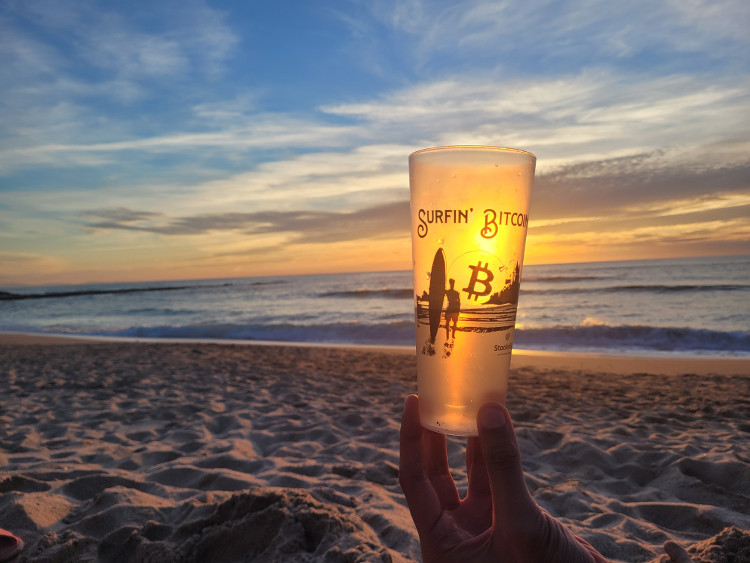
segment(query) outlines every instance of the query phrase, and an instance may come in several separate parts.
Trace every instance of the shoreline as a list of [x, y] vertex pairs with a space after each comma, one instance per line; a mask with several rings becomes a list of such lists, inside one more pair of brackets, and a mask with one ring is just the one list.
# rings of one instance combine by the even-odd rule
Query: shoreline
[[[527, 349], [513, 349], [510, 369], [531, 368], [570, 371], [598, 371], [615, 374], [647, 373], [665, 375], [691, 374], [696, 375], [750, 375], [750, 358], [718, 355], [693, 355], [676, 353], [639, 353], [635, 354], [619, 353], [548, 351]], [[417, 351], [411, 346], [296, 342], [264, 340], [251, 340], [121, 337], [48, 333], [10, 332], [0, 332], [0, 346], [13, 345], [64, 345], [105, 343], [165, 345], [176, 344], [232, 346], [259, 346], [263, 347], [356, 350], [394, 354], [414, 355]]]

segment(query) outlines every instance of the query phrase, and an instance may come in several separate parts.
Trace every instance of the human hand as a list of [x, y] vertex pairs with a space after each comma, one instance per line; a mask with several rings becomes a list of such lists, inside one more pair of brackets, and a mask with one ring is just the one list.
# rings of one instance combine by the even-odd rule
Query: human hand
[[400, 461], [399, 480], [419, 535], [424, 563], [478, 562], [525, 563], [539, 562], [562, 563], [601, 563], [606, 561], [591, 545], [574, 535], [561, 523], [539, 507], [528, 492], [524, 479], [519, 449], [508, 411], [498, 403], [486, 403], [478, 413], [479, 436], [468, 438], [466, 457], [468, 491], [465, 499], [460, 499], [448, 465], [445, 435], [426, 430], [420, 425], [418, 396], [412, 395], [406, 398], [400, 435]]

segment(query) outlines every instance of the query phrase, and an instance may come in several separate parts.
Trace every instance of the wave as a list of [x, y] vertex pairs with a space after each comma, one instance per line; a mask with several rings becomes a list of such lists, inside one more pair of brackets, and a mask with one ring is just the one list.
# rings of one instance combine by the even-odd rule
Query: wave
[[51, 292], [22, 294], [24, 293], [0, 292], [0, 300], [14, 300], [37, 299], [60, 298], [112, 294], [125, 294], [149, 292], [162, 291], [174, 291], [194, 288], [197, 286], [162, 286], [160, 287], [145, 287], [110, 289], [91, 289]]
[[713, 353], [722, 352], [750, 354], [750, 332], [726, 332], [703, 329], [656, 327], [633, 325], [610, 326], [606, 325], [580, 325], [533, 329], [516, 329], [515, 342], [518, 347], [566, 349], [589, 349], [662, 351], [693, 353]]
[[572, 276], [558, 275], [556, 276], [522, 276], [522, 283], [566, 283], [584, 281], [591, 281], [605, 279], [597, 276]]
[[[278, 280], [274, 279], [269, 281], [257, 281], [243, 284], [250, 287], [269, 286], [267, 285], [276, 286], [283, 284], [289, 283], [288, 280]], [[228, 283], [226, 285], [233, 285]], [[202, 286], [205, 287], [207, 286]]]
[[[536, 289], [524, 289], [524, 283], [545, 281], [560, 282], [567, 282], [591, 280], [601, 280], [601, 278], [581, 276], [562, 276], [553, 278], [534, 278], [522, 280], [520, 293], [524, 295], [543, 295], [582, 294], [597, 293], [601, 294], [612, 293], [645, 293], [660, 294], [718, 292], [737, 292], [750, 291], [750, 284], [652, 284], [615, 285], [596, 287], [583, 287]], [[385, 289], [366, 289], [324, 292], [318, 294], [318, 297], [349, 298], [369, 298], [410, 299], [414, 297], [413, 289], [409, 288], [387, 288]]]
[[387, 288], [383, 289], [364, 289], [345, 291], [336, 291], [321, 293], [317, 295], [320, 297], [353, 298], [384, 298], [403, 299], [405, 298], [412, 299], [414, 295], [412, 288]]
[[226, 324], [204, 325], [189, 325], [177, 326], [167, 325], [146, 327], [142, 326], [110, 331], [97, 331], [96, 335], [150, 338], [175, 338], [237, 340], [263, 340], [287, 342], [356, 344], [410, 345], [414, 343], [414, 321], [396, 321], [389, 323], [334, 323], [319, 325], [297, 325], [288, 323], [249, 325]]
[[523, 283], [521, 289], [521, 294], [531, 295], [574, 294], [605, 293], [647, 293], [666, 294], [686, 292], [707, 292], [724, 291], [728, 292], [737, 291], [750, 291], [750, 285], [744, 284], [714, 284], [700, 285], [696, 284], [670, 285], [659, 284], [652, 285], [646, 284], [593, 287], [560, 288], [542, 289], [523, 289]]
[[[550, 327], [534, 329], [520, 328], [515, 330], [514, 347], [547, 350], [608, 352], [613, 353], [672, 352], [687, 354], [714, 354], [750, 357], [750, 332], [729, 332], [673, 327], [654, 327], [634, 325], [579, 325]], [[299, 325], [288, 323], [247, 325], [229, 324], [138, 326], [108, 330], [83, 331], [75, 327], [49, 326], [43, 331], [36, 327], [7, 326], [0, 329], [19, 332], [47, 332], [136, 338], [203, 339], [295, 342], [306, 343], [356, 344], [410, 346], [415, 345], [414, 321], [401, 320], [392, 322], [370, 323], [346, 322], [315, 325]]]

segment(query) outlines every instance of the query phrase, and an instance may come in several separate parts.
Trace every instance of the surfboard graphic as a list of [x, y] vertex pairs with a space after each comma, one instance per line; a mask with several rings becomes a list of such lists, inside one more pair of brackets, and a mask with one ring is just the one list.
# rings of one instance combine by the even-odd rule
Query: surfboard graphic
[[435, 340], [439, 327], [442, 314], [446, 283], [446, 264], [445, 255], [443, 249], [439, 248], [436, 253], [433, 262], [430, 276], [429, 293], [429, 314], [430, 334], [431, 342]]

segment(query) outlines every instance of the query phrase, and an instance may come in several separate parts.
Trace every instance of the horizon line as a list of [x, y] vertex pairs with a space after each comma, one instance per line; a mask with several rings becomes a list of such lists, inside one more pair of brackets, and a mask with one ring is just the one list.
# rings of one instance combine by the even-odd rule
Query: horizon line
[[[146, 279], [115, 281], [96, 280], [79, 282], [37, 284], [24, 284], [0, 285], [0, 290], [39, 287], [60, 287], [101, 285], [151, 283], [196, 282], [236, 279], [262, 279], [279, 277], [330, 276], [353, 274], [371, 274], [403, 272], [411, 271], [411, 268], [398, 268], [394, 269], [368, 270], [324, 271], [293, 274], [274, 274], [246, 275], [227, 277], [189, 278]], [[750, 257], [749, 253], [735, 254], [695, 255], [687, 256], [669, 256], [653, 258], [633, 258], [618, 260], [598, 260], [584, 261], [531, 263], [523, 264], [523, 267], [527, 267], [563, 265], [569, 266], [574, 265], [619, 263], [632, 262], [649, 262], [671, 260], [680, 260], [743, 257]]]

